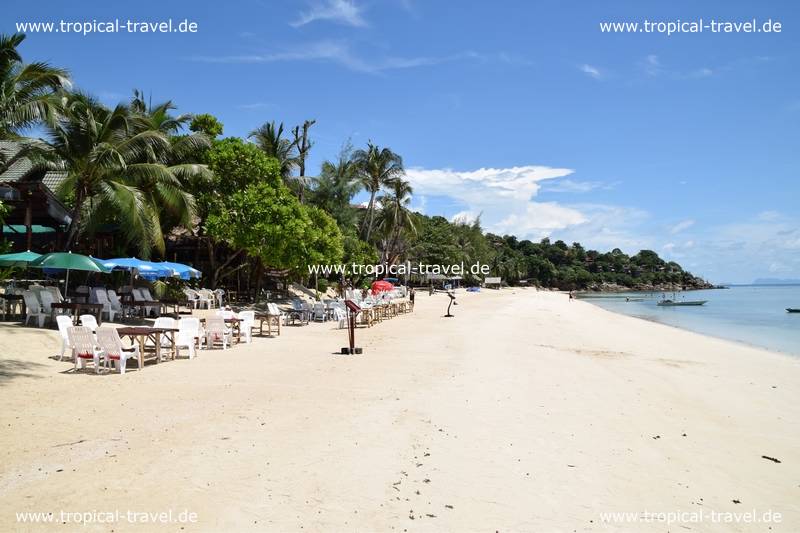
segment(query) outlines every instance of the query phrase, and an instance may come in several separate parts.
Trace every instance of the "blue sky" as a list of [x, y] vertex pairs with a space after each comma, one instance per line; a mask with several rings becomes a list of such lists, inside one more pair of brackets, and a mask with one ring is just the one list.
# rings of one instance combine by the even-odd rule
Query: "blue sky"
[[[756, 277], [800, 278], [799, 151], [800, 102], [799, 27], [800, 9], [796, 2], [571, 2], [543, 1], [489, 2], [322, 0], [228, 2], [206, 7], [197, 2], [13, 2], [4, 4], [1, 32], [14, 32], [16, 22], [128, 19], [143, 21], [190, 19], [199, 25], [196, 34], [30, 34], [22, 50], [27, 60], [44, 60], [71, 69], [76, 84], [111, 104], [128, 97], [133, 88], [141, 88], [155, 100], [173, 99], [183, 112], [210, 112], [224, 121], [226, 134], [243, 136], [265, 121], [276, 120], [293, 125], [314, 117], [311, 174], [325, 158], [334, 158], [347, 138], [358, 148], [370, 139], [401, 153], [416, 191], [413, 205], [428, 214], [474, 216], [480, 213], [486, 229], [536, 239], [549, 235], [604, 250], [618, 246], [629, 253], [648, 247], [715, 281], [747, 282]], [[699, 18], [729, 21], [781, 21], [781, 34], [601, 34], [600, 21], [691, 20]]]

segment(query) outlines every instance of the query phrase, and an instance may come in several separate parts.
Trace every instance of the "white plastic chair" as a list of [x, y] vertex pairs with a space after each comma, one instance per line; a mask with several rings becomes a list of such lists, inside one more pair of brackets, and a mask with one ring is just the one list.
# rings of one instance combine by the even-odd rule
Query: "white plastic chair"
[[343, 329], [347, 327], [347, 316], [346, 311], [337, 306], [333, 307], [333, 312], [334, 320], [337, 320], [339, 329]]
[[64, 315], [60, 315], [56, 317], [56, 320], [59, 332], [62, 338], [62, 345], [61, 352], [59, 358], [60, 362], [63, 358], [64, 354], [69, 347], [70, 349], [70, 344], [68, 334], [68, 328], [73, 327], [73, 323], [71, 317]]
[[225, 291], [219, 288], [213, 291], [217, 301], [218, 307], [222, 308], [223, 306], [223, 302]]
[[27, 325], [31, 318], [36, 318], [38, 323], [38, 327], [43, 327], [44, 322], [48, 315], [43, 310], [40, 302], [33, 291], [25, 291], [23, 294], [23, 298], [26, 308], [26, 316], [25, 325]]
[[206, 338], [206, 345], [210, 350], [216, 344], [222, 344], [223, 350], [227, 349], [228, 343], [230, 342], [231, 330], [226, 327], [223, 317], [212, 317], [207, 319], [206, 324], [206, 330], [205, 334]]
[[107, 293], [111, 311], [112, 309], [115, 314], [120, 314], [124, 316], [124, 308], [118, 296], [114, 290], [108, 290]]
[[186, 287], [183, 291], [186, 297], [187, 301], [189, 305], [192, 309], [197, 309], [198, 307], [199, 296], [196, 292]]
[[115, 315], [117, 311], [113, 309], [109, 298], [106, 290], [102, 289], [97, 289], [94, 293], [94, 298], [96, 299], [96, 303], [102, 304], [103, 308], [102, 313], [105, 314], [110, 322], [113, 322]]
[[181, 318], [178, 322], [178, 331], [175, 337], [176, 358], [177, 356], [177, 349], [185, 347], [188, 349], [189, 359], [195, 358], [196, 352], [195, 346], [199, 339], [200, 333], [200, 322], [198, 318], [192, 317]]
[[67, 332], [69, 345], [72, 347], [75, 370], [84, 368], [89, 360], [93, 361], [96, 373], [99, 373], [99, 367], [101, 352], [95, 345], [95, 339], [90, 329], [83, 326], [73, 326], [68, 328]]
[[288, 316], [281, 312], [276, 303], [268, 303], [267, 308], [268, 320], [273, 321], [277, 324], [278, 328], [278, 332], [280, 335], [280, 327], [282, 323], [285, 325], [287, 324]]
[[244, 337], [245, 342], [250, 343], [252, 342], [252, 330], [254, 326], [255, 318], [255, 311], [239, 311], [238, 316], [241, 320], [239, 326], [239, 330], [240, 334]]
[[95, 316], [90, 314], [84, 314], [79, 316], [79, 320], [81, 325], [88, 328], [93, 333], [97, 331], [98, 327], [97, 321]]
[[[154, 301], [149, 296], [149, 292], [145, 294], [145, 290], [140, 288], [136, 288], [131, 291], [134, 302], [145, 302]], [[154, 306], [145, 306], [141, 308], [144, 313], [148, 316], [156, 312], [157, 314], [158, 308]]]
[[314, 321], [324, 322], [327, 320], [327, 316], [326, 307], [324, 303], [319, 302], [315, 302], [311, 310], [311, 316]]
[[188, 301], [192, 304], [193, 308], [198, 309], [202, 307], [208, 309], [210, 308], [210, 302], [208, 298], [201, 296], [199, 292], [192, 289], [187, 288], [183, 290], [187, 297]]
[[122, 343], [117, 330], [113, 327], [102, 327], [97, 330], [97, 342], [102, 353], [105, 365], [107, 368], [110, 362], [115, 365], [121, 374], [125, 374], [127, 360], [135, 357], [138, 361], [139, 353], [139, 347], [135, 343], [132, 348], [125, 348]]
[[289, 319], [290, 317], [293, 323], [295, 319], [299, 319], [301, 323], [307, 323], [309, 318], [308, 309], [308, 304], [298, 299], [292, 299], [292, 309], [289, 315]]
[[62, 303], [64, 300], [59, 288], [56, 286], [49, 286], [45, 288], [52, 296], [54, 302], [58, 303]]
[[[159, 317], [155, 319], [153, 327], [157, 328], [176, 329], [176, 322], [174, 318], [168, 317]], [[164, 347], [170, 348], [171, 344], [170, 340], [167, 335], [161, 335], [160, 340], [161, 346]]]
[[199, 289], [197, 292], [199, 296], [201, 302], [205, 301], [209, 309], [216, 307], [217, 300], [217, 296], [211, 291], [207, 289]]
[[39, 293], [42, 306], [42, 310], [45, 314], [47, 319], [52, 320], [53, 314], [52, 304], [54, 303], [54, 298], [51, 292], [44, 290]]

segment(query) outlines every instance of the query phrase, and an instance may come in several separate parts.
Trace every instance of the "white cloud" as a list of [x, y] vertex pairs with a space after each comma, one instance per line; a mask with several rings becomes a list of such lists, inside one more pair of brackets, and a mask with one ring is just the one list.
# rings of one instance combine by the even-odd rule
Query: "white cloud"
[[564, 230], [556, 232], [555, 236], [567, 242], [581, 242], [585, 247], [600, 250], [610, 250], [614, 248], [619, 248], [629, 253], [635, 253], [642, 249], [653, 249], [655, 240], [643, 230], [643, 226], [650, 218], [650, 214], [642, 209], [631, 207], [601, 204], [571, 204], [570, 207], [579, 211], [587, 219], [583, 223], [568, 227]]
[[696, 273], [718, 282], [748, 283], [759, 277], [768, 277], [771, 273], [780, 272], [783, 277], [800, 278], [800, 255], [797, 251], [800, 240], [800, 220], [775, 211], [766, 211], [739, 221], [706, 228], [702, 231], [693, 231], [692, 240], [670, 247], [668, 257], [692, 266]]
[[420, 213], [425, 215], [427, 204], [427, 196], [414, 194], [412, 197], [412, 202], [409, 208], [411, 211]]
[[694, 225], [695, 221], [691, 219], [687, 219], [679, 222], [676, 224], [670, 227], [669, 231], [672, 235], [679, 233], [688, 229]]
[[564, 206], [554, 202], [528, 202], [523, 211], [513, 212], [492, 226], [494, 231], [501, 234], [511, 234], [539, 239], [550, 235], [556, 230], [563, 230], [572, 226], [586, 223], [588, 219], [584, 214], [573, 208]]
[[527, 202], [540, 190], [540, 182], [573, 174], [572, 169], [532, 166], [504, 168], [482, 168], [472, 171], [458, 171], [451, 169], [431, 169], [413, 168], [407, 169], [407, 176], [417, 192], [429, 195], [449, 196], [468, 205], [484, 205], [489, 206], [504, 205], [510, 202]]
[[649, 54], [645, 59], [644, 64], [644, 69], [647, 74], [651, 76], [657, 76], [663, 71], [660, 60], [657, 55], [653, 54]]
[[265, 102], [255, 102], [251, 103], [243, 104], [237, 106], [238, 109], [247, 110], [270, 109], [275, 109], [278, 107], [276, 104]]
[[781, 219], [782, 217], [781, 213], [773, 210], [767, 210], [769, 211], [764, 211], [758, 214], [756, 218], [760, 221], [771, 222], [776, 221]]
[[609, 189], [613, 187], [613, 184], [606, 184], [602, 182], [592, 181], [577, 181], [569, 179], [560, 179], [560, 180], [545, 185], [544, 188], [547, 192], [572, 193], [586, 193], [600, 188]]
[[469, 171], [412, 168], [407, 170], [407, 176], [416, 193], [434, 197], [445, 197], [453, 201], [460, 210], [453, 217], [465, 217], [471, 221], [480, 213], [483, 226], [489, 231], [500, 234], [513, 234], [519, 237], [537, 240], [549, 236], [578, 241], [601, 249], [618, 247], [632, 249], [648, 241], [633, 233], [632, 225], [646, 218], [647, 213], [636, 209], [596, 204], [567, 205], [556, 202], [534, 201], [544, 182], [572, 175], [572, 169], [530, 165], [510, 168], [485, 168]]
[[355, 52], [347, 41], [341, 41], [325, 40], [297, 45], [290, 49], [260, 53], [220, 56], [194, 56], [187, 58], [191, 61], [209, 63], [236, 64], [248, 64], [302, 61], [320, 61], [338, 64], [350, 70], [364, 73], [377, 74], [385, 71], [430, 66], [461, 60], [482, 61], [495, 60], [500, 61], [499, 56], [488, 56], [469, 51], [457, 53], [446, 56], [432, 56], [402, 57], [392, 56], [368, 60]]
[[452, 223], [459, 222], [467, 223], [469, 224], [473, 222], [478, 218], [479, 214], [471, 211], [465, 210], [466, 211], [461, 211], [453, 215], [450, 219]]
[[582, 72], [591, 77], [598, 80], [602, 78], [602, 73], [598, 68], [588, 64], [583, 64], [579, 67]]
[[706, 77], [711, 76], [714, 74], [714, 70], [710, 68], [706, 67], [705, 67], [698, 69], [691, 74], [695, 77]]
[[341, 24], [357, 27], [363, 27], [368, 24], [362, 15], [362, 9], [353, 0], [326, 0], [322, 2], [316, 2], [309, 7], [309, 9], [300, 13], [298, 19], [289, 24], [294, 27], [299, 27], [315, 21], [329, 21]]

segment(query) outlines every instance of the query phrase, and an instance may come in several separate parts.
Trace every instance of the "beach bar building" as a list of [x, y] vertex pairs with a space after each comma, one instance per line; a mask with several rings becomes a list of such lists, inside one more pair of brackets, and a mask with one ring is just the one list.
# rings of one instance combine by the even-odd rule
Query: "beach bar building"
[[55, 192], [62, 180], [66, 177], [66, 173], [50, 171], [37, 168], [26, 158], [18, 156], [22, 147], [20, 143], [9, 141], [0, 141], [0, 200], [12, 210], [6, 215], [3, 227], [3, 238], [13, 243], [15, 249], [21, 250], [44, 249], [58, 249], [65, 237], [65, 232], [71, 220], [68, 209], [57, 199]]

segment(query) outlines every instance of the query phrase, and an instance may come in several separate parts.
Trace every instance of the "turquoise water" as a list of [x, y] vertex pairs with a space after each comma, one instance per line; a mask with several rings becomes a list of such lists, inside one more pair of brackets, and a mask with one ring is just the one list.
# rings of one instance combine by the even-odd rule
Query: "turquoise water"
[[[705, 305], [697, 307], [660, 307], [655, 305], [664, 293], [645, 293], [637, 292], [588, 296], [582, 298], [609, 310], [654, 321], [697, 332], [800, 356], [800, 313], [786, 313], [786, 307], [800, 308], [800, 285], [788, 286], [734, 286], [729, 289], [694, 291], [678, 293], [676, 300], [709, 300]], [[642, 301], [626, 301], [625, 297], [643, 299]], [[673, 293], [668, 293], [666, 298], [673, 298]]]

